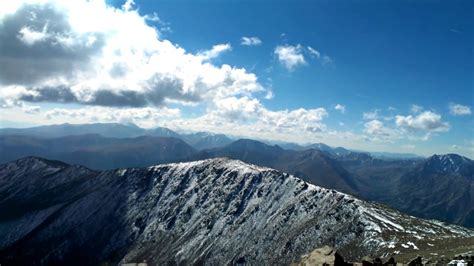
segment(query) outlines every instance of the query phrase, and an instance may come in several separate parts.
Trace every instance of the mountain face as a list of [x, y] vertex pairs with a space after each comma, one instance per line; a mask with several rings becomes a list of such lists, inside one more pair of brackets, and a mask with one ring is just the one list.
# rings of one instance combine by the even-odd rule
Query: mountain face
[[23, 136], [27, 136], [39, 138], [54, 138], [70, 136], [85, 135], [89, 135], [94, 134], [112, 138], [133, 138], [143, 136], [166, 137], [171, 137], [180, 138], [179, 134], [167, 128], [162, 127], [158, 127], [151, 129], [144, 129], [132, 124], [108, 123], [75, 124], [69, 124], [65, 124], [41, 126], [28, 128], [4, 128], [0, 129], [0, 136], [12, 135]]
[[183, 134], [182, 133], [181, 138], [190, 145], [199, 150], [216, 148], [225, 146], [232, 143], [232, 140], [223, 134], [216, 134], [205, 132], [197, 132], [199, 133]]
[[454, 154], [449, 154], [445, 155], [434, 155], [416, 166], [414, 170], [402, 176], [398, 185], [398, 197], [394, 197], [395, 200], [391, 201], [392, 206], [396, 207], [422, 217], [430, 217], [438, 219], [446, 220], [465, 225], [470, 227], [474, 227], [474, 161], [464, 157]]
[[216, 265], [245, 263], [260, 265], [287, 264], [323, 245], [335, 246], [345, 259], [356, 260], [366, 255], [385, 256], [400, 254], [428, 246], [437, 245], [438, 241], [458, 241], [460, 247], [465, 239], [472, 239], [474, 232], [458, 226], [449, 226], [439, 222], [417, 219], [379, 205], [362, 201], [348, 195], [309, 184], [293, 176], [270, 169], [227, 159], [214, 159], [184, 163], [161, 165], [144, 168], [122, 169], [98, 172], [83, 167], [31, 157], [0, 165], [0, 263], [7, 265], [90, 265], [102, 263], [122, 263], [146, 261], [150, 265], [177, 264], [205, 264]]
[[89, 135], [100, 135], [109, 138], [134, 138], [142, 136], [165, 137], [180, 138], [197, 150], [221, 147], [229, 144], [233, 141], [224, 134], [217, 134], [205, 132], [192, 133], [188, 134], [180, 134], [170, 129], [163, 127], [158, 127], [150, 129], [141, 128], [133, 124], [107, 123], [77, 124], [69, 124], [65, 124], [41, 126], [28, 128], [0, 128], [0, 136], [23, 136], [39, 138], [57, 138], [70, 136]]
[[387, 160], [375, 158], [366, 153], [351, 152], [344, 149], [338, 152], [328, 146], [317, 143], [316, 147], [329, 150], [312, 149], [299, 151], [295, 150], [285, 150], [277, 146], [271, 146], [254, 140], [239, 140], [225, 147], [202, 151], [196, 158], [202, 159], [220, 157], [227, 157], [276, 169], [296, 175], [310, 183], [352, 194], [368, 200], [377, 201], [411, 214], [426, 218], [434, 218], [467, 226], [474, 227], [474, 169], [472, 160], [458, 155], [436, 155], [430, 158], [398, 159]]
[[336, 147], [334, 148], [322, 143], [314, 143], [316, 144], [312, 144], [305, 147], [305, 149], [316, 149], [325, 152], [335, 155], [341, 156], [342, 155], [346, 155], [350, 153], [350, 151], [344, 148], [340, 147]]
[[277, 145], [269, 145], [255, 140], [241, 139], [221, 148], [206, 150], [202, 151], [192, 158], [197, 159], [201, 159], [221, 157], [226, 157], [239, 160], [250, 163], [269, 167], [292, 174], [296, 175], [308, 182], [328, 188], [337, 189], [341, 191], [353, 194], [357, 194], [357, 184], [351, 178], [348, 172], [343, 169], [328, 153], [313, 149], [301, 151], [289, 150], [285, 150]]
[[69, 124], [51, 125], [26, 128], [6, 128], [0, 129], [0, 135], [13, 135], [30, 136], [40, 138], [53, 138], [73, 135], [96, 134], [106, 137], [121, 138], [130, 138], [145, 135], [145, 130], [132, 124], [128, 125], [117, 123], [94, 123], [92, 124]]
[[196, 152], [193, 148], [181, 140], [176, 138], [157, 137], [145, 136], [133, 138], [108, 138], [98, 135], [79, 135], [77, 136], [69, 136], [57, 138], [39, 138], [24, 136], [0, 136], [0, 162], [6, 162], [31, 155], [46, 157], [49, 159], [59, 159], [72, 164], [80, 164], [95, 169], [110, 169], [122, 167], [134, 167], [147, 166], [159, 163], [173, 162], [183, 160]]

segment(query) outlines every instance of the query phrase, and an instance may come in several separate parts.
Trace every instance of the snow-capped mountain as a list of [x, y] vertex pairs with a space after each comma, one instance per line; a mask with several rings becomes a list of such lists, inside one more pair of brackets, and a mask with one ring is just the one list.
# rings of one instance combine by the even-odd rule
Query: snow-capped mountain
[[469, 238], [474, 236], [474, 232], [468, 229], [415, 218], [373, 203], [365, 202], [348, 195], [309, 184], [296, 177], [271, 169], [244, 163], [240, 161], [220, 158], [192, 162], [96, 172], [83, 167], [31, 157], [0, 165], [0, 263], [6, 265], [60, 264], [65, 265], [87, 265], [103, 263], [147, 262], [151, 265], [174, 264], [203, 264], [214, 265], [248, 263], [261, 265], [286, 264], [323, 245], [335, 246], [346, 259], [353, 260], [368, 255], [379, 256], [397, 254], [436, 244], [438, 240]]
[[462, 156], [454, 154], [448, 154], [444, 155], [434, 155], [421, 162], [410, 171], [401, 177], [397, 190], [398, 195], [394, 196], [390, 204], [395, 207], [421, 217], [427, 217], [452, 221], [470, 227], [474, 227], [474, 161]]
[[453, 175], [461, 175], [468, 176], [472, 180], [474, 180], [474, 162], [468, 158], [455, 154], [446, 154], [442, 155], [434, 155], [429, 158], [425, 161], [423, 166], [423, 170], [432, 173], [441, 173]]

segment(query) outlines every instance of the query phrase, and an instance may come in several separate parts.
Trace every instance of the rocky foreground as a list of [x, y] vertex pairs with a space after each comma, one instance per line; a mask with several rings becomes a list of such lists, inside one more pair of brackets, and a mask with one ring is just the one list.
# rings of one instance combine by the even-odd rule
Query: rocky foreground
[[373, 258], [365, 257], [359, 262], [351, 262], [345, 261], [343, 257], [334, 249], [328, 246], [325, 246], [314, 250], [310, 253], [302, 256], [299, 261], [291, 263], [291, 266], [306, 266], [327, 265], [331, 265], [350, 266], [348, 265], [381, 266], [412, 265], [466, 265], [474, 265], [474, 251], [467, 252], [450, 257], [440, 256], [436, 258], [424, 258], [419, 255], [409, 260], [404, 260], [399, 258], [395, 259], [394, 257], [386, 258]]

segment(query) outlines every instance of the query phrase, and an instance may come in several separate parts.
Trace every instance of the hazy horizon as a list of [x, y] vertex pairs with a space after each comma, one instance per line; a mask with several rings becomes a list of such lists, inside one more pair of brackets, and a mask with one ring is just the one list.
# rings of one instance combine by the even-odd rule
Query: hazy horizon
[[[226, 136], [234, 140], [245, 139], [250, 139], [270, 144], [282, 145], [283, 144], [295, 144], [303, 146], [301, 147], [308, 146], [314, 144], [322, 143], [323, 142], [292, 142], [281, 140], [276, 140], [257, 138], [252, 138], [247, 136], [241, 135], [224, 134], [225, 136]], [[334, 148], [342, 147], [351, 151], [358, 152], [385, 153], [394, 155], [398, 154], [402, 155], [414, 155], [422, 157], [430, 157], [434, 155], [440, 155], [456, 153], [454, 152], [443, 153], [421, 154], [414, 152], [399, 152], [388, 150], [366, 150], [348, 147], [342, 146], [336, 146], [323, 143], [328, 145]], [[149, 129], [160, 128], [158, 127], [144, 128], [137, 125], [133, 123], [120, 123], [116, 122], [112, 123], [108, 123], [94, 122], [82, 124], [83, 123], [69, 123], [65, 122], [67, 123], [57, 124], [34, 125], [30, 126], [26, 125], [23, 127], [7, 127], [0, 127], [0, 129], [25, 129], [46, 126], [74, 125], [81, 125], [104, 124], [118, 124], [137, 127], [143, 129]], [[219, 132], [199, 131], [186, 130], [174, 129], [168, 128], [179, 134], [207, 133], [214, 134], [223, 134]], [[472, 160], [473, 158], [468, 155], [466, 155], [459, 153], [459, 154], [468, 158]]]

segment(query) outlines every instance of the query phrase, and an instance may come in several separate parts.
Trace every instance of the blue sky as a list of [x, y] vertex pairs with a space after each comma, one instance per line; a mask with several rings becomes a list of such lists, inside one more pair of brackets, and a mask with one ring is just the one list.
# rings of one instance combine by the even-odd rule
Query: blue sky
[[[471, 1], [421, 1], [417, 3], [411, 1], [338, 1], [334, 4], [327, 1], [255, 1], [165, 1], [136, 1], [142, 13], [157, 12], [162, 20], [169, 23], [173, 31], [164, 35], [190, 51], [204, 50], [216, 43], [230, 43], [234, 46], [232, 53], [222, 55], [219, 61], [251, 69], [262, 79], [270, 78], [276, 96], [267, 106], [274, 108], [289, 108], [325, 106], [343, 102], [355, 117], [346, 117], [352, 120], [369, 108], [383, 109], [391, 106], [407, 111], [413, 103], [447, 113], [449, 101], [472, 105], [473, 97], [473, 18]], [[309, 45], [332, 58], [335, 63], [326, 67], [312, 61], [291, 73], [277, 64], [273, 49], [280, 44]], [[258, 36], [263, 42], [260, 47], [238, 46], [242, 36]]]
[[[182, 130], [195, 130], [222, 131], [227, 134], [301, 142], [325, 142], [332, 145], [340, 145], [369, 150], [381, 150], [425, 154], [455, 152], [474, 157], [474, 122], [471, 110], [474, 104], [473, 1], [140, 1], [136, 0], [126, 11], [137, 13], [139, 17], [147, 16], [146, 24], [157, 29], [161, 41], [165, 40], [193, 55], [199, 56], [218, 44], [227, 45], [222, 51], [202, 62], [220, 68], [225, 64], [255, 76], [260, 89], [247, 89], [217, 99], [215, 95], [206, 100], [182, 102], [182, 97], [174, 99], [166, 94], [165, 102], [148, 106], [131, 106], [135, 108], [158, 108], [164, 115], [149, 123], [141, 123], [135, 118], [131, 121], [143, 126], [165, 126]], [[32, 102], [44, 114], [56, 110], [80, 110], [84, 108], [102, 108], [100, 101], [79, 100], [64, 104], [64, 99], [41, 99], [24, 103], [22, 110], [28, 109]], [[35, 124], [33, 119], [8, 119], [4, 116], [2, 126]], [[254, 37], [262, 42], [257, 45], [241, 45], [242, 37]], [[228, 117], [213, 128], [202, 125], [216, 117]], [[298, 128], [292, 120], [305, 125], [300, 129], [315, 132], [293, 137]], [[124, 11], [124, 1], [107, 1], [108, 6]], [[246, 112], [255, 112], [278, 122], [260, 121]], [[63, 122], [65, 118], [54, 117], [49, 113], [48, 120], [39, 123]], [[299, 61], [288, 67], [292, 55]], [[93, 121], [110, 122], [111, 119], [94, 118]], [[249, 131], [253, 127], [258, 128], [260, 135]], [[278, 47], [287, 49], [281, 55], [277, 53]], [[113, 105], [123, 111], [125, 107]], [[243, 125], [240, 131], [232, 130]], [[336, 110], [336, 105], [345, 107]], [[180, 117], [173, 117], [177, 111]]]

